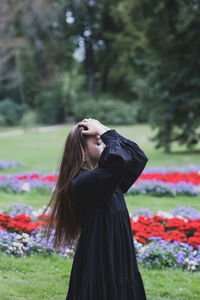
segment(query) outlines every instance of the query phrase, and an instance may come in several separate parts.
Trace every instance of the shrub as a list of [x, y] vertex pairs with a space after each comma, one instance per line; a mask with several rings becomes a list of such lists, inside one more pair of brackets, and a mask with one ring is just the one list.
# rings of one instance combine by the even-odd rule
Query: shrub
[[62, 105], [60, 88], [58, 87], [54, 87], [52, 88], [46, 89], [40, 92], [35, 101], [36, 105], [36, 112], [38, 116], [38, 121], [45, 124], [54, 124], [62, 122], [64, 119], [63, 105]]
[[22, 119], [23, 114], [29, 110], [28, 106], [25, 104], [18, 104], [16, 103], [12, 100], [8, 98], [7, 98], [0, 102], [0, 122], [1, 126], [15, 126], [19, 124], [20, 122], [21, 117]]
[[20, 125], [24, 128], [27, 128], [32, 127], [37, 123], [38, 119], [38, 117], [35, 111], [29, 111], [25, 113], [20, 121]]
[[135, 109], [135, 107], [133, 103], [129, 104], [130, 103], [125, 103], [119, 100], [109, 99], [103, 99], [103, 98], [98, 100], [92, 99], [90, 97], [90, 99], [83, 101], [79, 103], [74, 106], [74, 114], [76, 121], [78, 121], [84, 118], [88, 117], [98, 119], [100, 122], [108, 124], [119, 125], [132, 124], [136, 123], [136, 119], [137, 109]]

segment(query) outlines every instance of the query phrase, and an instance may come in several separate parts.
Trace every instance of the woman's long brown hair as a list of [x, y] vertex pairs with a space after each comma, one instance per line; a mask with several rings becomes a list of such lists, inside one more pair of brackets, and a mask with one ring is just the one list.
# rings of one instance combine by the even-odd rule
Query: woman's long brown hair
[[[52, 234], [52, 231], [55, 230], [53, 237], [53, 246], [56, 250], [58, 252], [63, 248], [67, 246], [75, 245], [77, 246], [81, 230], [81, 226], [80, 221], [77, 216], [72, 206], [72, 202], [69, 191], [69, 187], [71, 180], [75, 177], [82, 167], [84, 163], [83, 158], [83, 149], [85, 150], [87, 147], [87, 137], [81, 133], [82, 130], [88, 128], [81, 125], [75, 125], [71, 130], [68, 135], [65, 142], [64, 149], [62, 156], [59, 163], [58, 170], [59, 171], [58, 178], [56, 185], [50, 200], [47, 206], [43, 211], [42, 216], [44, 216], [46, 211], [50, 208], [52, 210], [46, 222], [45, 229], [45, 235], [47, 239], [47, 244]], [[73, 242], [76, 241], [76, 244]]]

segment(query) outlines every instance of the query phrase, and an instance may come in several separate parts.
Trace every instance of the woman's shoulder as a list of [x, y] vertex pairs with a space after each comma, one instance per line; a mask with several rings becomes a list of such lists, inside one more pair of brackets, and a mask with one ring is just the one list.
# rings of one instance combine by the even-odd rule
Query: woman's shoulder
[[71, 184], [72, 184], [78, 181], [79, 181], [79, 180], [82, 176], [84, 173], [91, 172], [89, 170], [82, 168], [81, 168], [73, 178], [72, 177]]
[[78, 175], [82, 173], [82, 172], [89, 171], [89, 170], [82, 168], [81, 168], [74, 177], [73, 179], [75, 179]]

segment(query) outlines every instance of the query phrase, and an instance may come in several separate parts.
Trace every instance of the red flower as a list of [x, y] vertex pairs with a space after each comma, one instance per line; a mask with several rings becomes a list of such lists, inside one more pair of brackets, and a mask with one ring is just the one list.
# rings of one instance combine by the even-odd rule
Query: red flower
[[200, 237], [199, 237], [193, 236], [195, 237], [190, 237], [187, 242], [189, 244], [196, 248], [200, 245]]
[[26, 222], [26, 223], [31, 221], [31, 218], [30, 217], [25, 215], [26, 214], [19, 214], [21, 215], [17, 215], [12, 218], [17, 221]]
[[185, 224], [185, 221], [183, 219], [177, 218], [170, 218], [172, 219], [167, 219], [166, 229], [167, 228], [173, 228], [175, 229], [179, 227], [184, 224]]
[[152, 218], [148, 217], [140, 216], [136, 222], [133, 222], [130, 217], [130, 220], [133, 237], [137, 239], [140, 242], [144, 244], [148, 242], [148, 238], [152, 236], [160, 236], [163, 240], [172, 241], [178, 241], [185, 242], [189, 244], [195, 245], [196, 248], [200, 243], [200, 219], [193, 220], [189, 218], [187, 223], [184, 219], [176, 218], [164, 218], [156, 215]]
[[23, 214], [17, 215], [12, 218], [7, 214], [1, 214], [0, 217], [0, 228], [4, 228], [3, 230], [13, 231], [17, 232], [21, 231], [23, 232], [30, 233], [39, 226], [36, 224], [38, 223], [34, 222], [32, 223], [30, 217]]
[[148, 225], [152, 223], [153, 223], [153, 221], [151, 217], [143, 216], [139, 216], [137, 222], [142, 223], [140, 224]]
[[166, 223], [166, 219], [164, 217], [156, 215], [155, 216], [154, 214], [153, 219], [155, 222]]
[[131, 224], [131, 228], [134, 234], [134, 232], [142, 231], [145, 231], [147, 227], [146, 225], [141, 224], [137, 222], [132, 222]]
[[193, 220], [193, 222], [182, 224], [184, 225], [180, 226], [179, 230], [185, 232], [185, 234], [187, 234], [189, 236], [193, 235], [196, 231], [200, 231], [200, 224], [199, 222], [195, 222], [195, 220]]
[[142, 233], [136, 233], [134, 236], [134, 238], [138, 240], [140, 243], [145, 244], [146, 244], [147, 240], [149, 236], [148, 234]]
[[158, 173], [154, 172], [156, 173], [141, 174], [139, 180], [144, 180], [159, 181], [173, 183], [184, 182], [188, 183], [192, 183], [195, 185], [200, 185], [200, 174], [197, 173], [199, 172], [191, 172], [185, 173], [177, 172], [173, 172], [165, 174]]
[[172, 231], [164, 233], [162, 236], [163, 239], [166, 240], [176, 241], [187, 242], [187, 238], [185, 234], [184, 233], [177, 230], [173, 231]]
[[6, 226], [6, 225], [11, 219], [9, 215], [7, 214], [0, 214], [0, 225]]

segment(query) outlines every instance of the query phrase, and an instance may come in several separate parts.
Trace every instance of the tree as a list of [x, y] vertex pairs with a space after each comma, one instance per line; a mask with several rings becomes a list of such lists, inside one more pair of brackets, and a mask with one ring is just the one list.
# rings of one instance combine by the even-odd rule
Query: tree
[[[168, 152], [170, 151], [171, 143], [176, 141], [180, 144], [184, 144], [189, 148], [198, 143], [200, 139], [199, 127], [200, 121], [200, 78], [199, 73], [200, 61], [199, 57], [200, 41], [199, 37], [200, 23], [199, 15], [200, 11], [200, 1], [174, 0], [152, 1], [142, 0], [137, 0], [133, 10], [133, 16], [137, 18], [138, 25], [144, 33], [146, 38], [146, 47], [144, 48], [142, 75], [146, 85], [140, 85], [141, 81], [138, 81], [138, 92], [143, 100], [149, 112], [149, 118], [150, 122], [154, 128], [158, 127], [158, 133], [152, 140], [157, 141], [156, 148], [162, 147]], [[144, 95], [150, 95], [145, 98]], [[145, 69], [146, 75], [144, 74]]]
[[107, 93], [109, 92], [118, 97], [120, 96], [124, 99], [128, 98], [132, 101], [136, 94], [132, 90], [132, 82], [135, 76], [134, 67], [137, 56], [136, 54], [144, 37], [141, 31], [137, 31], [131, 19], [131, 9], [133, 5], [129, 0], [92, 0], [78, 1], [72, 0], [68, 2], [66, 16], [67, 16], [68, 30], [73, 35], [76, 46], [81, 48], [83, 52], [82, 60], [87, 77], [88, 89], [91, 95], [95, 97], [97, 93]]
[[45, 89], [48, 89], [48, 84], [52, 88], [53, 80], [55, 87], [60, 79], [59, 73], [71, 66], [71, 59], [74, 48], [71, 38], [66, 32], [65, 13], [65, 6], [60, 1], [46, 0], [29, 1], [21, 0], [17, 2], [13, 0], [10, 1], [2, 0], [0, 4], [1, 12], [1, 32], [2, 40], [0, 67], [0, 99], [4, 99], [5, 97], [9, 97], [15, 101], [27, 103], [31, 108], [35, 108], [35, 100], [37, 95]]

